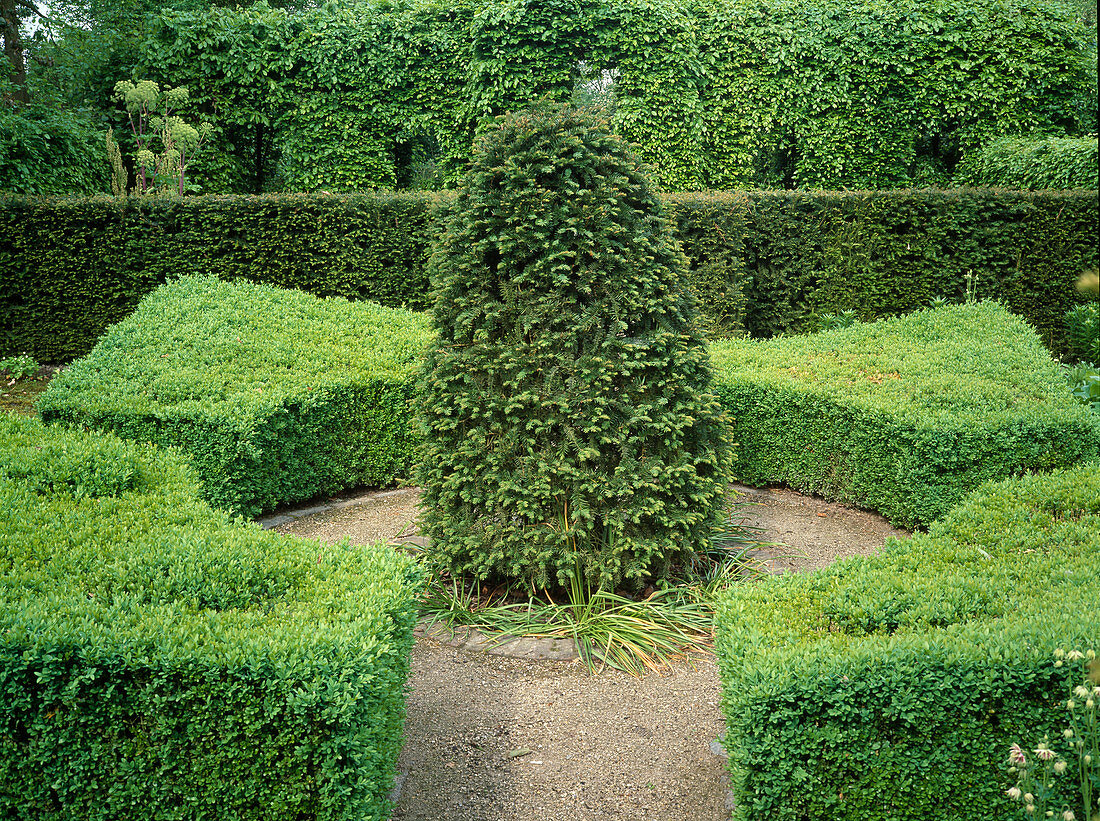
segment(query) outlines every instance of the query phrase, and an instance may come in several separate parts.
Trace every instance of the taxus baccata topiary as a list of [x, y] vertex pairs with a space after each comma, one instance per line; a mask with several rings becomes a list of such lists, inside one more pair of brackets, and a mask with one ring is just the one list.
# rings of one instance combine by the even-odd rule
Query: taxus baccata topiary
[[607, 589], [622, 584], [635, 589], [665, 576], [671, 567], [705, 547], [724, 501], [729, 455], [727, 426], [710, 388], [711, 372], [689, 293], [681, 287], [687, 262], [671, 233], [649, 182], [626, 145], [588, 114], [545, 106], [505, 118], [479, 141], [447, 229], [433, 256], [434, 321], [439, 338], [426, 358], [421, 415], [424, 440], [419, 479], [424, 488], [421, 519], [434, 562], [454, 574], [552, 588], [582, 577]]

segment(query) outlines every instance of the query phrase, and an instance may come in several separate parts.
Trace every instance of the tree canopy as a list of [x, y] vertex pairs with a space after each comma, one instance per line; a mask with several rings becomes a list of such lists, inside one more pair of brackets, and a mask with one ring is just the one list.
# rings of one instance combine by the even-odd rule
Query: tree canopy
[[666, 189], [747, 187], [877, 188], [948, 184], [959, 161], [997, 137], [1089, 135], [1096, 132], [1096, 14], [1062, 0], [901, 0], [887, 5], [878, 0], [720, 0], [704, 4], [688, 0], [393, 0], [280, 7], [267, 2], [230, 7], [199, 0], [82, 1], [58, 7], [55, 40], [39, 43], [27, 77], [31, 95], [53, 96], [69, 111], [90, 107], [104, 126], [124, 124], [109, 95], [118, 80], [150, 79], [165, 87], [186, 86], [192, 93], [192, 117], [215, 122], [211, 148], [192, 177], [211, 191], [323, 190], [454, 185], [469, 159], [472, 142], [498, 115], [547, 98], [599, 106]]

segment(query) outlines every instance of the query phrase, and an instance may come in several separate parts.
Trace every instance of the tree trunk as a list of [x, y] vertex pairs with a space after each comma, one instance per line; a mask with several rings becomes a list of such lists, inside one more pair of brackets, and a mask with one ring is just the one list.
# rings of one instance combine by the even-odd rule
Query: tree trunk
[[12, 93], [5, 95], [5, 100], [9, 105], [29, 102], [29, 95], [26, 88], [26, 69], [20, 30], [20, 23], [17, 6], [18, 0], [0, 0], [0, 23], [3, 39], [5, 59], [12, 65], [10, 76], [15, 86]]
[[264, 162], [265, 140], [264, 142], [265, 133], [263, 123], [257, 123], [255, 127], [254, 160], [254, 194], [262, 194], [265, 174]]

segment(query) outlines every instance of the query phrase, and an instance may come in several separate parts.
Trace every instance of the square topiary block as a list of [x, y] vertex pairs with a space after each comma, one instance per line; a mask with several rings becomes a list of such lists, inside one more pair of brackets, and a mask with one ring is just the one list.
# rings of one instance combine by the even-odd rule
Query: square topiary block
[[727, 340], [710, 346], [716, 374], [715, 390], [732, 417], [735, 447], [734, 476], [750, 484], [784, 483], [797, 490], [874, 509], [904, 528], [929, 524], [983, 482], [1029, 471], [1068, 466], [1100, 452], [1100, 418], [1075, 402], [1056, 363], [1027, 324], [992, 302], [925, 310], [902, 317], [816, 334], [763, 341]]
[[387, 548], [352, 548], [281, 536], [212, 508], [198, 498], [195, 478], [177, 457], [151, 445], [0, 415], [0, 669], [0, 815], [6, 818], [167, 819], [386, 819], [402, 735], [419, 574], [412, 559]]
[[131, 317], [112, 327], [91, 352], [57, 377], [39, 401], [41, 418], [113, 431], [121, 437], [180, 448], [201, 479], [205, 498], [216, 506], [248, 516], [288, 503], [354, 486], [390, 484], [409, 469], [416, 439], [409, 423], [415, 369], [430, 335], [426, 317], [412, 312], [237, 281], [229, 284], [210, 277], [189, 277], [164, 285], [145, 298]]
[[[1093, 463], [1048, 475], [1035, 475], [983, 486], [952, 512], [907, 542], [890, 541], [882, 555], [848, 560], [811, 574], [788, 575], [730, 589], [716, 613], [716, 640], [737, 819], [862, 821], [866, 819], [988, 819], [1013, 817], [1013, 803], [1004, 792], [1015, 780], [1006, 770], [1010, 743], [1034, 745], [1045, 736], [1072, 762], [1077, 758], [1061, 735], [1068, 721], [1065, 702], [1083, 670], [1056, 662], [1057, 651], [1100, 649], [1100, 464]], [[1055, 782], [1051, 806], [1075, 806], [1076, 774]]]

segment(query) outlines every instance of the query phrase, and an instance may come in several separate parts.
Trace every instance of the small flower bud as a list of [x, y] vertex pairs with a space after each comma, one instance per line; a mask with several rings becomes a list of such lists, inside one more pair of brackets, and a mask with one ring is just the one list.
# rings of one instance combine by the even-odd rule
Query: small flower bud
[[1063, 661], [1060, 659], [1054, 662], [1054, 667], [1057, 668], [1061, 668], [1063, 665]]
[[1064, 738], [1069, 739], [1073, 738], [1074, 732], [1072, 728], [1068, 728], [1063, 731]]
[[1057, 648], [1053, 654], [1055, 659], [1062, 659], [1065, 655], [1065, 651], [1061, 648]]
[[1061, 817], [1063, 821], [1075, 821], [1075, 813], [1071, 810], [1068, 809], [1063, 812]]
[[1053, 816], [1053, 810], [1049, 810], [1045, 812], [1045, 817], [1050, 818], [1054, 817]]
[[1086, 767], [1091, 765], [1092, 761], [1092, 756], [1089, 754], [1085, 754], [1082, 759], [1083, 763]]
[[[1029, 793], [1025, 793], [1023, 797], [1025, 801], [1030, 805], [1034, 802], [1034, 797], [1032, 793], [1028, 792]], [[1034, 809], [1033, 805], [1029, 811], [1033, 811]]]
[[1066, 707], [1071, 710], [1075, 709], [1076, 703], [1073, 699], [1069, 699], [1066, 703]]
[[1014, 800], [1020, 800], [1022, 793], [1018, 786], [1013, 786], [1006, 791], [1006, 795]]
[[1093, 709], [1095, 705], [1095, 701], [1091, 698], [1090, 698], [1085, 701], [1085, 705], [1086, 709]]
[[1056, 774], [1061, 774], [1066, 771], [1067, 766], [1067, 762], [1063, 760], [1059, 760], [1054, 763], [1053, 768]]
[[1025, 808], [1025, 810], [1028, 814], [1032, 814], [1035, 812], [1035, 808], [1034, 804], [1027, 804]]

